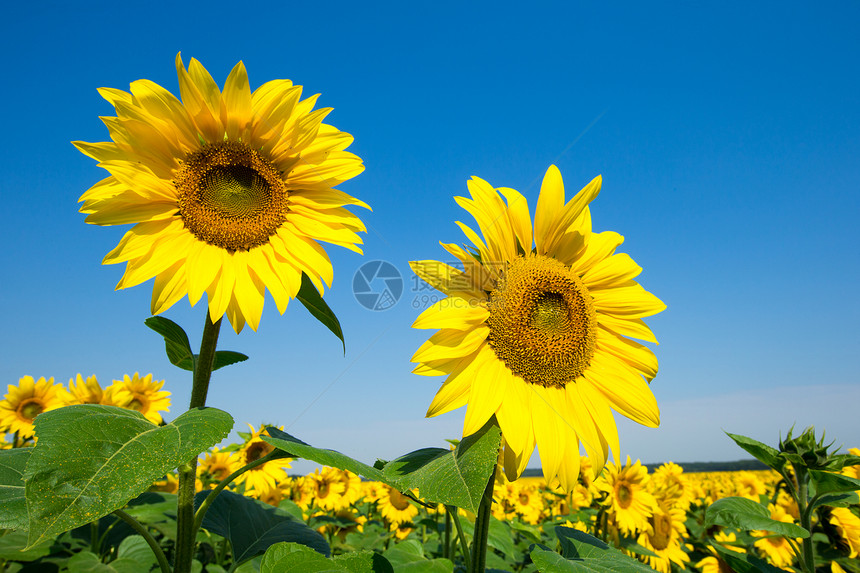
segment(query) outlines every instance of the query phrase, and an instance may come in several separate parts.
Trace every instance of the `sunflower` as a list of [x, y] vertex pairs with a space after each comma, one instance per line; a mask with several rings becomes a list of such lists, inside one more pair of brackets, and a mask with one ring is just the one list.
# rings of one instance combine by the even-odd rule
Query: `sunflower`
[[104, 403], [138, 411], [154, 424], [159, 424], [163, 421], [160, 412], [169, 412], [171, 392], [161, 390], [165, 380], [154, 381], [151, 373], [141, 378], [137, 372], [131, 377], [124, 375], [122, 380], [115, 380], [105, 391], [102, 399]]
[[651, 568], [664, 573], [670, 573], [672, 563], [677, 564], [682, 570], [691, 559], [685, 550], [683, 541], [687, 535], [686, 528], [684, 524], [686, 517], [685, 510], [658, 502], [648, 522], [648, 528], [638, 536], [638, 543], [650, 550], [658, 556], [646, 556], [642, 560], [649, 564]]
[[128, 263], [117, 289], [130, 287], [155, 277], [151, 307], [152, 314], [160, 314], [186, 295], [194, 306], [206, 292], [212, 323], [226, 314], [237, 333], [248, 323], [255, 331], [259, 324], [267, 288], [281, 313], [298, 292], [304, 272], [320, 292], [332, 283], [332, 266], [319, 240], [360, 252], [358, 232], [366, 230], [359, 218], [345, 209], [344, 205], [368, 205], [333, 188], [364, 170], [360, 158], [345, 151], [354, 138], [322, 122], [331, 109], [312, 110], [318, 96], [300, 100], [302, 88], [287, 80], [272, 80], [251, 92], [244, 63], [239, 62], [228, 75], [222, 92], [199, 61], [192, 59], [187, 70], [178, 54], [176, 60], [181, 101], [161, 86], [145, 79], [132, 82], [129, 93], [116, 89], [100, 88], [99, 93], [115, 107], [117, 116], [103, 118], [113, 141], [96, 143], [74, 142], [75, 146], [111, 174], [81, 196], [88, 223], [102, 225], [135, 224], [104, 260], [104, 264]]
[[200, 461], [197, 467], [198, 478], [208, 483], [212, 487], [230, 475], [242, 466], [241, 459], [237, 452], [220, 450], [218, 447], [213, 447], [211, 451], [206, 453]]
[[392, 530], [397, 526], [411, 522], [414, 517], [418, 515], [418, 508], [411, 502], [409, 498], [394, 488], [386, 485], [387, 493], [378, 499], [378, 510], [386, 521], [392, 525]]
[[102, 404], [103, 390], [99, 384], [95, 375], [88, 376], [85, 381], [80, 373], [75, 378], [71, 378], [68, 383], [68, 391], [64, 388], [59, 391], [64, 405], [85, 404]]
[[[850, 465], [843, 468], [841, 472], [842, 474], [855, 479], [860, 479], [860, 465]], [[851, 448], [847, 450], [849, 454], [860, 457], [860, 448]]]
[[597, 471], [604, 466], [609, 447], [619, 456], [618, 435], [611, 408], [644, 425], [654, 427], [659, 424], [659, 410], [648, 383], [657, 373], [657, 360], [650, 349], [626, 337], [657, 342], [641, 318], [661, 312], [666, 306], [632, 279], [642, 270], [627, 254], [614, 254], [624, 237], [614, 232], [592, 233], [589, 203], [600, 192], [601, 178], [596, 178], [566, 204], [560, 170], [551, 165], [543, 180], [533, 226], [525, 197], [511, 188], [496, 189], [475, 176], [468, 183], [471, 199], [457, 197], [455, 201], [477, 220], [483, 239], [472, 228], [457, 222], [473, 245], [465, 248], [450, 243], [442, 246], [462, 264], [464, 271], [437, 261], [417, 261], [410, 263], [416, 275], [448, 296], [423, 311], [412, 327], [438, 330], [414, 354], [415, 374], [448, 376], [428, 409], [427, 416], [435, 416], [468, 404], [463, 432], [465, 436], [476, 432], [494, 414], [503, 433], [505, 472], [512, 481], [523, 472], [537, 444], [546, 482], [560, 481], [565, 490], [574, 488], [580, 468], [580, 441]]
[[611, 463], [606, 466], [606, 470], [596, 481], [596, 487], [609, 495], [602, 503], [607, 506], [607, 511], [622, 532], [631, 534], [644, 531], [649, 527], [649, 521], [657, 505], [655, 498], [647, 490], [649, 478], [646, 468], [642, 466], [639, 460], [632, 466], [628, 455], [626, 466], [622, 467], [616, 464]]
[[337, 471], [333, 468], [325, 467], [322, 472], [318, 469], [312, 474], [306, 476], [315, 505], [324, 510], [329, 511], [336, 511], [348, 507], [349, 504], [345, 502], [343, 497], [346, 487]]
[[[276, 488], [279, 482], [287, 478], [285, 468], [291, 467], [288, 458], [269, 460], [241, 474], [235, 479], [237, 484], [244, 483], [246, 491], [253, 490], [260, 492]], [[276, 448], [261, 439], [267, 425], [263, 423], [257, 431], [252, 425], [248, 424], [252, 434], [238, 452], [240, 467], [260, 459], [272, 452]], [[283, 430], [283, 426], [278, 428]]]
[[307, 476], [302, 476], [294, 479], [291, 484], [290, 491], [290, 499], [304, 511], [305, 513], [314, 501], [314, 487], [313, 480]]
[[650, 484], [652, 493], [656, 498], [682, 510], [687, 511], [694, 498], [693, 488], [689, 481], [683, 473], [682, 467], [672, 462], [667, 462], [657, 468], [652, 475]]
[[860, 520], [849, 508], [832, 508], [829, 523], [835, 527], [841, 536], [844, 545], [847, 545], [849, 552], [849, 557], [854, 558], [860, 556]]
[[[752, 535], [759, 538], [754, 544], [767, 558], [770, 563], [777, 567], [783, 568], [790, 567], [795, 560], [795, 554], [788, 539], [782, 536], [774, 535], [767, 531], [751, 531]], [[794, 523], [794, 519], [779, 505], [769, 504], [768, 507], [771, 519], [788, 523]], [[794, 540], [800, 542], [799, 538]]]
[[18, 385], [8, 385], [8, 391], [0, 405], [0, 429], [13, 434], [17, 432], [21, 439], [34, 436], [34, 420], [38, 414], [63, 406], [60, 392], [64, 389], [61, 384], [55, 384], [53, 377], [46, 380], [43, 376], [37, 381], [31, 376], [25, 376], [19, 379]]

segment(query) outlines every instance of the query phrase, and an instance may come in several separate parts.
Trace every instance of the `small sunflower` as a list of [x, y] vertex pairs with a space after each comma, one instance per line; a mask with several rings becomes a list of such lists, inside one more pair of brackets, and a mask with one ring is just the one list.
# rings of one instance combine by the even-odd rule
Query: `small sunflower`
[[163, 420], [160, 412], [169, 412], [171, 392], [161, 390], [165, 380], [154, 381], [151, 373], [141, 378], [137, 372], [132, 376], [124, 375], [122, 380], [115, 380], [105, 391], [102, 399], [104, 403], [138, 411], [154, 424], [160, 424]]
[[[842, 474], [855, 479], [860, 479], [860, 465], [850, 465], [844, 467], [841, 472]], [[860, 448], [851, 448], [847, 450], [849, 454], [860, 457]]]
[[213, 447], [211, 451], [206, 453], [199, 462], [197, 468], [198, 478], [214, 487], [218, 483], [230, 475], [242, 466], [241, 458], [237, 452], [231, 451], [222, 451], [217, 447]]
[[628, 455], [626, 466], [621, 466], [611, 463], [606, 466], [606, 470], [595, 482], [597, 487], [608, 494], [603, 503], [607, 506], [607, 511], [613, 519], [622, 533], [629, 534], [645, 531], [649, 526], [649, 520], [657, 506], [655, 498], [646, 490], [649, 479], [647, 468], [642, 466], [639, 460], [632, 466]]
[[64, 405], [85, 404], [101, 404], [103, 397], [103, 390], [97, 380], [96, 375], [88, 376], [85, 381], [80, 373], [76, 377], [69, 380], [68, 385], [68, 390], [64, 389], [60, 391]]
[[833, 508], [831, 511], [830, 524], [835, 526], [841, 537], [843, 542], [847, 546], [850, 553], [848, 557], [853, 558], [860, 556], [860, 520], [849, 508]]
[[313, 503], [314, 499], [314, 486], [312, 478], [306, 476], [302, 476], [294, 479], [291, 484], [290, 491], [290, 499], [304, 511], [305, 513]]
[[63, 406], [60, 392], [64, 389], [61, 384], [55, 384], [53, 377], [46, 380], [43, 376], [37, 381], [31, 376], [25, 376], [19, 379], [18, 385], [8, 385], [8, 391], [0, 405], [0, 429], [13, 434], [17, 432], [20, 438], [26, 438], [34, 436], [34, 427], [33, 422], [38, 414]]
[[633, 280], [642, 270], [628, 255], [614, 253], [624, 238], [615, 232], [593, 233], [588, 205], [598, 194], [602, 182], [599, 176], [565, 204], [564, 188], [559, 170], [551, 165], [543, 180], [533, 225], [525, 197], [511, 188], [496, 189], [477, 177], [468, 182], [471, 199], [457, 197], [455, 201], [475, 218], [484, 238], [465, 224], [457, 222], [472, 244], [465, 248], [450, 243], [442, 246], [462, 264], [463, 271], [437, 261], [415, 261], [410, 264], [416, 275], [448, 296], [424, 311], [414, 322], [414, 328], [439, 329], [414, 354], [415, 374], [448, 376], [426, 412], [431, 417], [467, 405], [463, 435], [476, 432], [494, 414], [503, 433], [505, 471], [511, 481], [523, 472], [537, 444], [546, 482], [560, 481], [566, 491], [574, 488], [580, 469], [580, 441], [596, 469], [603, 468], [609, 449], [619, 456], [618, 435], [611, 408], [648, 427], [659, 425], [659, 409], [648, 383], [657, 373], [657, 360], [651, 350], [627, 337], [657, 342], [641, 318], [661, 312], [666, 306]]
[[683, 570], [691, 559], [684, 549], [685, 545], [683, 541], [688, 535], [684, 524], [686, 517], [685, 510], [665, 504], [657, 503], [651, 517], [649, 518], [647, 530], [640, 534], [637, 541], [641, 545], [650, 550], [658, 556], [644, 556], [643, 561], [647, 562], [651, 568], [664, 573], [670, 573], [673, 562]]
[[[236, 484], [244, 483], [246, 490], [265, 491], [276, 488], [279, 482], [287, 478], [285, 468], [291, 467], [288, 458], [270, 460], [243, 473], [236, 478]], [[261, 439], [267, 425], [263, 423], [257, 431], [249, 424], [252, 434], [246, 442], [238, 452], [240, 467], [260, 459], [272, 452], [276, 448]]]
[[[784, 568], [789, 567], [795, 562], [795, 554], [787, 538], [773, 534], [767, 531], [751, 531], [752, 535], [759, 538], [754, 544], [767, 558], [770, 563], [777, 567]], [[794, 519], [779, 505], [769, 504], [768, 507], [771, 519], [788, 523], [794, 523]], [[799, 538], [794, 541], [801, 542]]]
[[128, 263], [117, 288], [128, 288], [155, 277], [151, 307], [152, 314], [160, 314], [186, 295], [193, 306], [207, 293], [210, 319], [214, 322], [226, 314], [237, 333], [247, 324], [257, 330], [267, 288], [281, 313], [298, 293], [304, 272], [322, 294], [325, 285], [332, 286], [332, 266], [320, 240], [361, 253], [358, 233], [366, 230], [360, 219], [345, 209], [344, 205], [368, 206], [333, 187], [363, 172], [361, 159], [345, 150], [354, 138], [322, 122], [331, 109], [312, 110], [318, 96], [300, 100], [302, 88], [285, 79], [267, 82], [252, 92], [244, 65], [240, 61], [229, 74], [222, 91], [199, 61], [192, 59], [187, 70], [178, 54], [176, 60], [181, 100], [148, 79], [132, 82], [129, 93], [115, 89], [100, 88], [99, 93], [116, 108], [116, 117], [102, 117], [113, 141], [97, 143], [73, 142], [78, 149], [111, 173], [80, 197], [89, 223], [101, 225], [135, 224], [104, 260], [104, 264]]
[[692, 485], [684, 474], [681, 466], [672, 462], [668, 462], [657, 468], [651, 476], [651, 491], [657, 499], [666, 502], [672, 507], [677, 507], [684, 511], [688, 509], [694, 498], [694, 493]]
[[345, 502], [344, 494], [346, 486], [335, 468], [325, 467], [321, 473], [318, 468], [314, 473], [307, 476], [313, 498], [313, 502], [320, 508], [327, 511], [336, 511], [349, 506], [348, 502]]
[[412, 519], [418, 515], [418, 509], [410, 500], [410, 499], [394, 488], [387, 486], [387, 494], [379, 498], [378, 503], [378, 509], [384, 519], [394, 527], [402, 524], [411, 523]]

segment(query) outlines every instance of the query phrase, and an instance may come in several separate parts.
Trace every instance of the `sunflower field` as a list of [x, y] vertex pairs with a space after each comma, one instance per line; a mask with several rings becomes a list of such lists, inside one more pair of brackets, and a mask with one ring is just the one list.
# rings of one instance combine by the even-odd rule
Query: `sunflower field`
[[[213, 373], [249, 357], [217, 346], [224, 319], [236, 333], [259, 328], [267, 293], [281, 315], [296, 300], [343, 343], [341, 324], [322, 296], [332, 287], [334, 268], [323, 244], [362, 253], [363, 220], [351, 210], [370, 206], [336, 188], [365, 170], [361, 158], [347, 150], [354, 137], [324, 122], [332, 108], [314, 109], [318, 95], [302, 99], [303, 87], [281, 78], [252, 89], [245, 65], [237, 63], [221, 88], [198, 60], [175, 57], [179, 97], [149, 79], [132, 82], [128, 92], [108, 87], [98, 90], [117, 115], [102, 118], [111, 141], [72, 143], [108, 173], [79, 197], [88, 224], [132, 226], [101, 262], [126, 265], [117, 290], [153, 281], [147, 326], [161, 338], [169, 364], [190, 374], [191, 390], [187, 409], [166, 422], [171, 395], [153, 375], [127, 374], [103, 388], [95, 376], [78, 375], [66, 384], [25, 375], [0, 400], [0, 559], [5, 571], [215, 573], [575, 571], [860, 572], [860, 449], [840, 454], [811, 428], [784, 436], [776, 448], [740, 435], [727, 436], [769, 470], [754, 472], [691, 474], [670, 462], [650, 472], [637, 461], [621, 460], [616, 414], [655, 429], [661, 413], [650, 385], [658, 373], [657, 338], [644, 320], [666, 310], [666, 304], [636, 281], [643, 268], [619, 249], [625, 237], [613, 231], [594, 231], [590, 206], [602, 190], [599, 174], [568, 199], [560, 170], [552, 164], [545, 171], [533, 212], [524, 194], [473, 176], [466, 184], [469, 197], [454, 197], [477, 227], [457, 221], [466, 243], [440, 243], [451, 261], [413, 260], [409, 268], [440, 296], [414, 316], [413, 328], [430, 331], [412, 356], [415, 374], [441, 380], [426, 416], [438, 416], [466, 407], [462, 435], [444, 447], [423, 448], [369, 465], [333, 449], [315, 447], [273, 425], [250, 426], [241, 443], [223, 444], [235, 427], [232, 414], [206, 405]], [[201, 342], [193, 347], [183, 327], [162, 315], [185, 298], [194, 307], [205, 298]], [[291, 459], [314, 461], [321, 469], [304, 477], [289, 475]], [[523, 477], [535, 450], [540, 456], [542, 478]]]

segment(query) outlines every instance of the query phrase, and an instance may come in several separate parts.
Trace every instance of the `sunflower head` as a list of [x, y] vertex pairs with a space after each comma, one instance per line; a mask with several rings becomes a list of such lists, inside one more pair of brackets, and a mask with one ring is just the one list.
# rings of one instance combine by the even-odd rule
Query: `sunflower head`
[[103, 403], [138, 411], [154, 424], [158, 424], [162, 422], [161, 412], [169, 412], [171, 392], [161, 390], [165, 380], [155, 381], [151, 373], [141, 377], [137, 372], [132, 376], [124, 375], [122, 380], [116, 380], [106, 389], [102, 398]]
[[93, 158], [111, 174], [80, 197], [88, 222], [101, 225], [134, 224], [117, 247], [106, 256], [103, 263], [128, 263], [117, 288], [131, 287], [154, 277], [151, 311], [158, 315], [186, 295], [193, 306], [206, 293], [212, 322], [226, 314], [238, 333], [246, 323], [256, 330], [262, 313], [265, 292], [269, 290], [281, 314], [297, 294], [305, 273], [320, 292], [333, 281], [331, 263], [319, 242], [335, 244], [361, 253], [359, 232], [366, 230], [360, 219], [344, 208], [349, 205], [368, 206], [334, 188], [364, 170], [360, 158], [345, 151], [353, 137], [323, 122], [330, 109], [313, 110], [317, 96], [301, 100], [302, 88], [287, 80], [273, 80], [251, 91], [245, 66], [240, 62], [233, 68], [221, 90], [199, 61], [192, 59], [187, 70], [178, 54], [176, 64], [181, 99], [155, 83], [143, 79], [132, 83], [129, 92], [113, 89], [98, 90], [116, 108], [116, 116], [104, 118], [112, 141], [97, 143], [73, 142], [80, 151]]
[[53, 377], [46, 380], [43, 376], [37, 381], [31, 376], [24, 376], [19, 381], [18, 386], [9, 384], [7, 393], [0, 403], [0, 429], [9, 433], [18, 433], [20, 438], [28, 438], [34, 436], [34, 419], [43, 412], [55, 409], [64, 405], [62, 399], [63, 384], [55, 384]]
[[659, 425], [659, 410], [648, 383], [657, 373], [657, 360], [650, 349], [630, 338], [657, 343], [642, 318], [663, 311], [665, 305], [633, 280], [642, 270], [628, 255], [614, 252], [624, 239], [614, 232], [592, 233], [589, 204], [598, 194], [603, 180], [598, 176], [567, 202], [559, 170], [552, 165], [546, 172], [532, 221], [526, 198], [512, 188], [495, 188], [477, 177], [468, 182], [470, 197], [456, 197], [456, 202], [475, 218], [480, 232], [458, 221], [470, 245], [442, 244], [456, 260], [454, 266], [438, 261], [415, 261], [410, 264], [416, 275], [447, 296], [418, 316], [413, 327], [438, 330], [414, 354], [415, 374], [448, 376], [426, 413], [430, 417], [467, 405], [463, 435], [473, 434], [494, 415], [503, 433], [505, 473], [509, 480], [518, 479], [537, 445], [548, 485], [560, 483], [567, 492], [575, 488], [580, 470], [580, 447], [584, 446], [592, 475], [604, 466], [610, 449], [619, 456], [618, 436], [611, 408], [648, 427]]

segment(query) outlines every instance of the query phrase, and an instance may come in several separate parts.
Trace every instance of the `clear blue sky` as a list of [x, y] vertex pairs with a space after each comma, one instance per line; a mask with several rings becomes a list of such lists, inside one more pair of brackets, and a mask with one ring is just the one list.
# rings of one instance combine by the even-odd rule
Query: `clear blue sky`
[[[601, 173], [604, 191], [591, 206], [595, 230], [616, 230], [627, 237], [623, 248], [645, 269], [639, 281], [666, 302], [668, 310], [649, 321], [659, 340], [660, 373], [651, 385], [663, 411], [663, 427], [654, 431], [620, 423], [622, 451], [646, 462], [738, 459], [745, 456], [721, 432], [722, 428], [773, 443], [791, 424], [823, 426], [837, 443], [860, 447], [856, 411], [860, 393], [857, 286], [860, 282], [860, 44], [858, 3], [740, 3], [691, 6], [654, 2], [599, 6], [595, 3], [274, 3], [265, 8], [214, 2], [194, 8], [159, 2], [143, 5], [111, 2], [80, 7], [16, 3], [6, 8], [0, 33], [4, 64], [0, 174], [3, 206], [1, 384], [15, 383], [22, 375], [51, 376], [64, 382], [77, 373], [96, 374], [104, 386], [128, 372], [153, 373], [173, 394], [172, 417], [186, 408], [190, 376], [166, 363], [160, 338], [145, 327], [152, 283], [113, 293], [123, 268], [99, 263], [127, 229], [86, 226], [76, 199], [106, 173], [72, 147], [70, 140], [103, 141], [109, 136], [97, 116], [114, 114], [96, 92], [97, 87], [128, 89], [129, 82], [146, 77], [177, 93], [174, 56], [199, 59], [221, 85], [234, 64], [243, 59], [253, 87], [274, 78], [290, 78], [335, 110], [326, 121], [352, 134], [367, 171], [340, 188], [372, 205], [364, 257], [332, 246], [336, 282], [326, 299], [343, 322], [348, 352], [296, 302], [282, 318], [269, 298], [258, 333], [223, 330], [221, 348], [247, 352], [252, 360], [215, 373], [208, 404], [231, 411], [241, 429], [245, 422], [281, 424], [304, 441], [373, 462], [460, 436], [463, 411], [426, 421], [422, 416], [442, 379], [412, 376], [409, 358], [428, 333], [409, 329], [416, 311], [407, 260], [446, 257], [438, 243], [465, 240], [453, 221], [468, 217], [454, 202], [471, 175], [524, 192], [532, 208], [547, 165], [558, 164], [570, 194]], [[362, 262], [388, 260], [404, 274], [406, 289], [397, 306], [382, 313], [365, 310], [353, 297], [351, 279]], [[190, 308], [186, 299], [165, 313], [199, 341], [205, 307]]]

